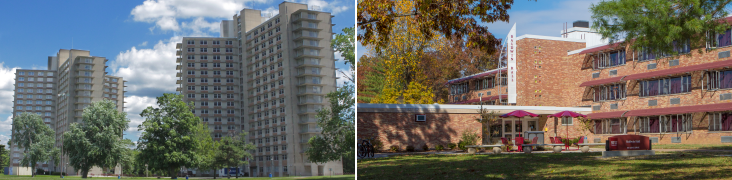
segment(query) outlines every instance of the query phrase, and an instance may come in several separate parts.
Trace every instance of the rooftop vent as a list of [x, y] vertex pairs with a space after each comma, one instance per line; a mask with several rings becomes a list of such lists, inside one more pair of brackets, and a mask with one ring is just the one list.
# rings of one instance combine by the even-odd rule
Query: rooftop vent
[[582, 20], [578, 20], [578, 21], [573, 22], [573, 27], [576, 27], [589, 28], [589, 22], [587, 21]]

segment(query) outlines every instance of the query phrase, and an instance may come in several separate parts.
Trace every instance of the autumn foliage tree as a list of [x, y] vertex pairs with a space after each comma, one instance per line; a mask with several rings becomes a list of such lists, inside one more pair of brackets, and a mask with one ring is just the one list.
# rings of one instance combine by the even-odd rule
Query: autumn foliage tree
[[501, 43], [488, 31], [488, 27], [480, 25], [478, 20], [485, 23], [491, 23], [500, 21], [508, 22], [509, 16], [507, 12], [513, 6], [513, 0], [415, 0], [411, 1], [399, 0], [360, 0], [358, 4], [357, 24], [362, 32], [358, 37], [360, 42], [364, 45], [374, 45], [377, 50], [388, 47], [394, 36], [399, 36], [396, 31], [404, 20], [408, 20], [414, 26], [414, 30], [419, 32], [417, 35], [424, 39], [431, 39], [442, 36], [450, 38], [463, 38], [468, 40], [466, 44], [471, 47], [476, 47], [488, 53], [492, 53], [496, 51], [495, 47]]

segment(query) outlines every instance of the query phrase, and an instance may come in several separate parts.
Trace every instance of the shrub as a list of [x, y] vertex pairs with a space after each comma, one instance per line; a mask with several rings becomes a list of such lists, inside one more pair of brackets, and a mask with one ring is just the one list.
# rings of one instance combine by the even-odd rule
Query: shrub
[[410, 152], [414, 152], [415, 151], [415, 147], [411, 145], [409, 145], [406, 147], [406, 151]]
[[36, 170], [36, 174], [39, 175], [44, 175], [44, 170], [39, 168], [37, 169]]
[[383, 143], [377, 138], [372, 138], [371, 141], [370, 141], [374, 148], [375, 153], [376, 152], [380, 152], [384, 147]]
[[423, 151], [428, 151], [429, 150], [429, 146], [426, 144], [425, 143], [422, 147]]
[[465, 142], [461, 140], [462, 141], [459, 141], [457, 146], [459, 147], [457, 148], [464, 151], [468, 149], [464, 146], [466, 146], [466, 142]]
[[435, 148], [436, 151], [440, 151], [444, 150], [444, 149], [443, 145], [436, 145]]
[[537, 146], [537, 151], [545, 151], [546, 149], [542, 146]]
[[454, 150], [456, 146], [456, 144], [454, 143], [448, 143], [448, 147], [450, 150]]
[[400, 148], [398, 148], [400, 147], [396, 145], [392, 145], [391, 147], [390, 145], [390, 150], [393, 152], [398, 152]]

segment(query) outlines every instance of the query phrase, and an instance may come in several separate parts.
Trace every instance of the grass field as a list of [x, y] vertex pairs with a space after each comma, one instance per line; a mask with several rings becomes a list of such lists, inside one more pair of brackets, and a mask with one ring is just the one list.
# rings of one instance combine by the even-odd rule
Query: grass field
[[405, 155], [382, 158], [358, 160], [357, 170], [359, 179], [498, 179], [660, 179], [732, 179], [732, 157], [724, 157], [718, 155], [732, 155], [732, 153], [674, 153], [659, 153], [655, 156], [617, 158], [601, 159], [601, 153], [577, 153], [543, 154], [465, 155]]
[[[280, 177], [270, 178], [266, 177], [250, 178], [239, 178], [242, 179], [252, 180], [261, 179], [286, 180], [293, 179], [307, 179], [342, 180], [350, 180], [355, 179], [355, 175], [341, 175], [337, 176], [325, 176], [303, 177]], [[0, 175], [0, 180], [10, 179], [17, 180], [23, 179], [28, 180], [48, 180], [52, 179], [57, 180], [81, 180], [80, 176], [68, 176], [62, 179], [58, 176], [54, 175], [55, 176], [47, 175], [39, 175], [35, 177], [25, 176]], [[155, 177], [126, 177], [122, 179], [158, 179]], [[118, 179], [115, 177], [94, 177], [90, 179]], [[179, 177], [178, 179], [185, 180], [185, 177]], [[220, 178], [220, 177], [216, 179], [228, 179], [226, 178]], [[197, 178], [190, 178], [193, 179], [199, 179]], [[235, 179], [233, 176], [231, 179]]]

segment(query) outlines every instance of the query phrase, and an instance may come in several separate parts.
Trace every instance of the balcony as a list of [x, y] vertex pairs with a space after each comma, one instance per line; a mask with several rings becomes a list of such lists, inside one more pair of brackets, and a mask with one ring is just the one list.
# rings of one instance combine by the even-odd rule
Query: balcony
[[181, 87], [177, 87], [176, 90], [178, 92], [182, 91], [181, 90]]
[[301, 129], [300, 133], [320, 133], [322, 130], [322, 128], [309, 128], [305, 129]]
[[181, 72], [177, 72], [176, 75], [176, 77], [182, 77], [182, 73]]
[[176, 52], [176, 56], [181, 56], [182, 55], [182, 51], [181, 50], [177, 50]]
[[182, 58], [178, 57], [180, 58], [176, 58], [176, 63], [181, 63], [182, 62]]
[[176, 84], [181, 84], [182, 80], [176, 80]]
[[176, 65], [176, 70], [181, 70], [182, 66], [180, 65]]
[[176, 49], [179, 50], [182, 48], [182, 43], [177, 43], [176, 45]]

